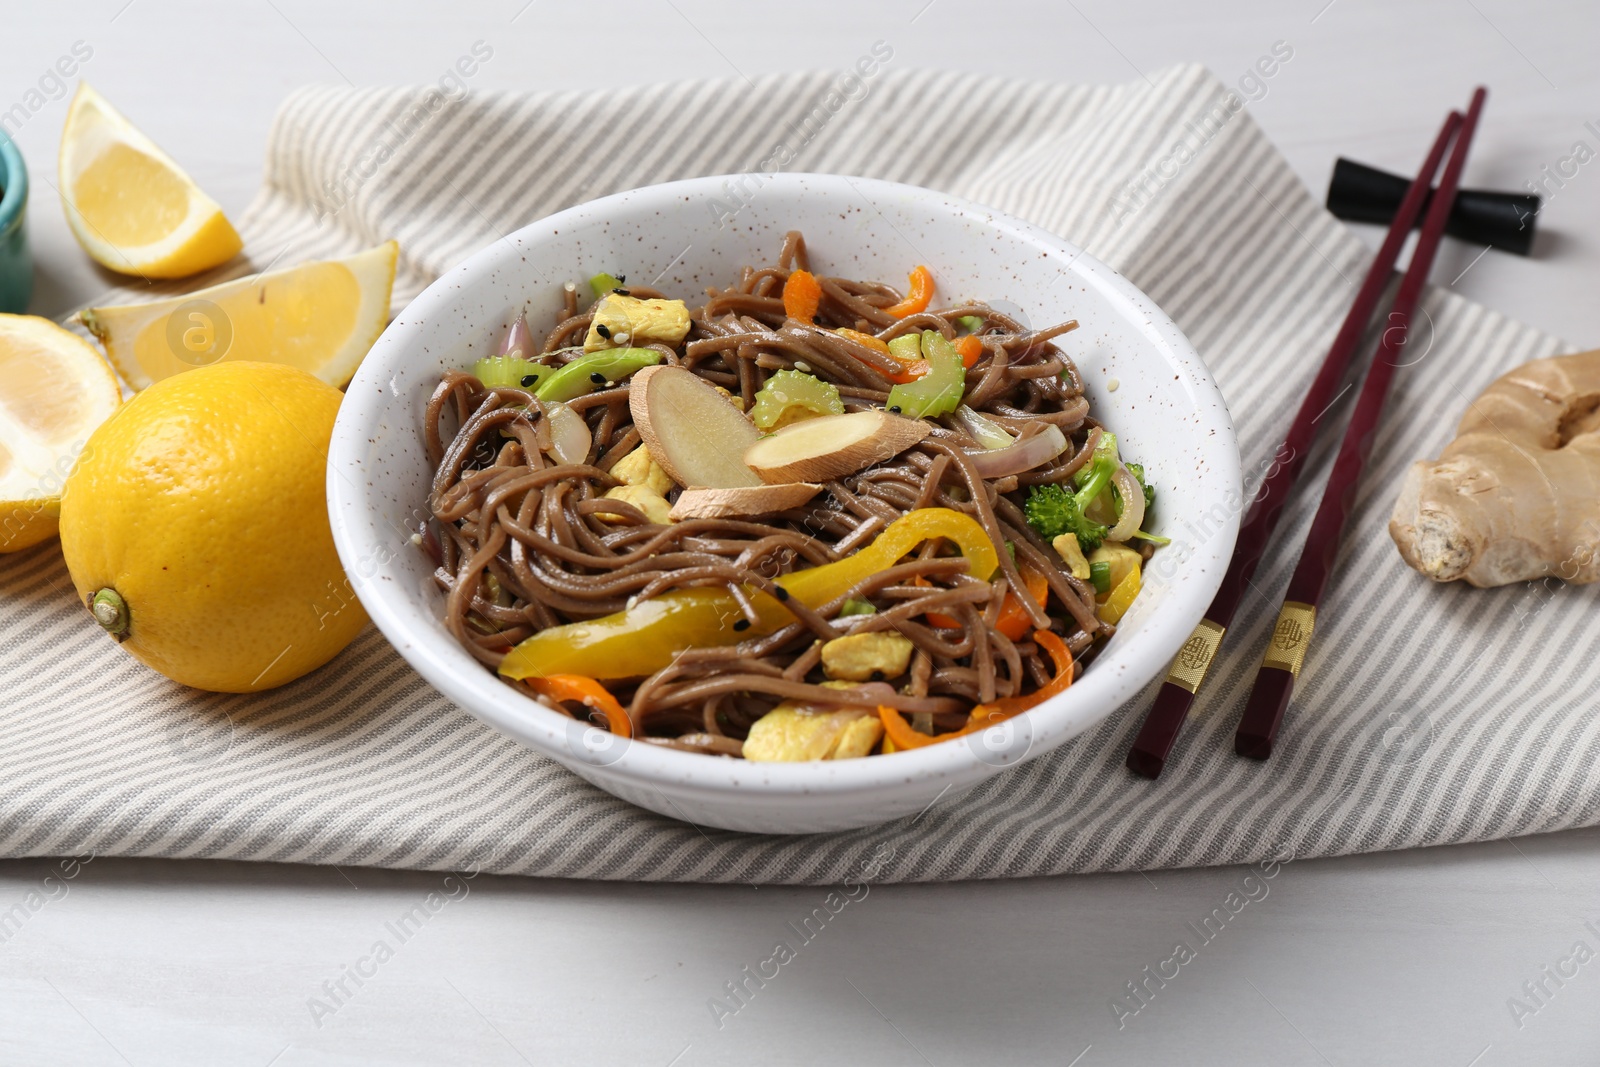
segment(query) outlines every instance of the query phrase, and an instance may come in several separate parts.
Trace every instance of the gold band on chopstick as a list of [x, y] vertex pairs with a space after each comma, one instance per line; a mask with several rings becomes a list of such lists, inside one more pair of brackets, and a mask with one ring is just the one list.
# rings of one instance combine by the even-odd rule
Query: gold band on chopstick
[[1196, 693], [1203, 680], [1212, 661], [1219, 649], [1225, 631], [1224, 627], [1207, 619], [1202, 619], [1176, 656], [1165, 681], [1192, 693]]
[[1302, 665], [1314, 629], [1316, 606], [1294, 601], [1286, 601], [1281, 608], [1261, 666], [1284, 670], [1297, 677]]

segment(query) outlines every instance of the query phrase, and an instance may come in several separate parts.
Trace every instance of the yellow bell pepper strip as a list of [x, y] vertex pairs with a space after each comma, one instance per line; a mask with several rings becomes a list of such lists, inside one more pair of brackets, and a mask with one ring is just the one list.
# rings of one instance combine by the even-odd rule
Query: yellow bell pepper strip
[[885, 730], [884, 752], [889, 752], [891, 743], [895, 750], [924, 747], [978, 732], [1023, 712], [1068, 689], [1073, 681], [1073, 662], [1070, 651], [1057, 635], [1049, 631], [1035, 631], [1034, 640], [1051, 656], [1056, 668], [1056, 674], [1049, 683], [1032, 693], [1017, 697], [1001, 698], [973, 709], [967, 725], [958, 730], [938, 735], [923, 734], [913, 729], [899, 710], [879, 704], [878, 713]]
[[1140, 568], [1136, 565], [1112, 590], [1109, 596], [1096, 608], [1096, 614], [1102, 621], [1113, 624], [1119, 623], [1136, 598], [1141, 588], [1141, 579]]
[[934, 281], [931, 273], [926, 266], [919, 265], [912, 270], [909, 279], [909, 289], [906, 298], [895, 304], [884, 308], [885, 312], [896, 318], [902, 318], [925, 311], [930, 304], [934, 288]]
[[679, 589], [639, 602], [625, 611], [600, 618], [549, 628], [526, 638], [505, 657], [498, 671], [507, 678], [522, 679], [577, 673], [597, 680], [646, 676], [669, 665], [678, 653], [691, 648], [724, 647], [773, 632], [795, 620], [781, 601], [792, 596], [813, 609], [848, 593], [855, 585], [892, 566], [930, 538], [947, 538], [961, 549], [972, 575], [988, 580], [1000, 565], [994, 546], [975, 519], [945, 507], [914, 510], [889, 525], [866, 547], [845, 559], [780, 576], [775, 583], [782, 591], [777, 598], [753, 587], [745, 590], [758, 619], [751, 624], [728, 591], [714, 588]]
[[632, 738], [631, 720], [618, 700], [593, 678], [571, 674], [562, 674], [526, 679], [525, 684], [540, 694], [553, 701], [579, 701], [592, 710], [604, 715], [610, 733], [624, 737]]
[[782, 297], [786, 316], [810, 324], [817, 314], [823, 293], [819, 283], [810, 272], [803, 270], [795, 270], [788, 277], [782, 291]]

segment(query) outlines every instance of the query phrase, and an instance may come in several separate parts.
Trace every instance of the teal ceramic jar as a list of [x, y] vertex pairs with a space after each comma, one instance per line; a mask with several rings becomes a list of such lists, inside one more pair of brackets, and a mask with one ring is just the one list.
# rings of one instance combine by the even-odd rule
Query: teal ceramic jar
[[26, 206], [28, 195], [28, 182], [26, 169], [20, 153], [4, 132], [0, 132], [0, 312], [21, 313], [27, 311], [32, 289], [32, 266], [26, 231]]

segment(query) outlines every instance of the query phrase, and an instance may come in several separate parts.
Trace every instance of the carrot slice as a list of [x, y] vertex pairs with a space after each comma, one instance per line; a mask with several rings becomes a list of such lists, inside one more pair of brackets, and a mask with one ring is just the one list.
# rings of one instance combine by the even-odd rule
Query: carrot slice
[[954, 346], [957, 352], [961, 356], [964, 368], [969, 369], [973, 367], [984, 352], [984, 347], [979, 338], [975, 335], [968, 334], [956, 339]]
[[925, 311], [930, 304], [934, 288], [934, 281], [931, 273], [926, 266], [919, 265], [912, 270], [909, 279], [909, 290], [905, 299], [883, 309], [896, 318], [902, 318]]
[[542, 677], [532, 677], [524, 679], [525, 684], [542, 695], [554, 701], [577, 701], [602, 714], [611, 733], [624, 737], [633, 737], [631, 720], [617, 699], [595, 679], [579, 674], [555, 674]]
[[934, 736], [923, 734], [913, 729], [898, 709], [879, 704], [878, 713], [885, 730], [887, 741], [893, 743], [896, 750], [924, 747], [960, 736], [966, 732], [966, 727], [961, 731]]
[[[996, 624], [996, 629], [1013, 641], [1019, 640], [1026, 634], [1032, 620], [1014, 591], [1008, 593], [1003, 603], [1002, 610]], [[1023, 565], [1019, 569], [1029, 594], [1042, 609], [1047, 605], [1049, 590], [1047, 577]], [[941, 629], [961, 629], [961, 623], [953, 617], [938, 612], [928, 612], [925, 617], [930, 626]], [[913, 579], [913, 585], [929, 585], [926, 580], [919, 576]]]
[[[1032, 624], [1030, 616], [1014, 590], [1005, 597], [1001, 612], [996, 623], [996, 629], [1013, 641], [1021, 640]], [[1027, 567], [1018, 567], [1029, 595], [1041, 609], [1046, 606], [1049, 593], [1048, 581], [1045, 575]]]
[[873, 335], [847, 328], [839, 328], [834, 331], [841, 336], [886, 355], [896, 358], [902, 369], [886, 375], [894, 384], [905, 384], [916, 380], [927, 373], [929, 364], [924, 360], [906, 361], [897, 359], [887, 343]]
[[871, 348], [885, 355], [893, 355], [886, 342], [873, 335], [847, 328], [839, 328], [834, 331], [839, 335], [864, 346]]
[[1034, 633], [1034, 639], [1050, 656], [1056, 668], [1056, 674], [1049, 683], [1030, 694], [1014, 697], [1000, 698], [988, 704], [976, 707], [971, 714], [972, 725], [988, 726], [1030, 709], [1046, 700], [1067, 690], [1073, 682], [1073, 660], [1069, 649], [1053, 632], [1041, 630]]
[[968, 724], [959, 730], [937, 735], [925, 735], [913, 729], [898, 709], [879, 705], [877, 710], [888, 741], [898, 750], [924, 747], [978, 732], [1023, 712], [1068, 689], [1073, 681], [1073, 662], [1070, 651], [1057, 635], [1049, 631], [1034, 632], [1034, 639], [1051, 656], [1057, 672], [1050, 682], [1033, 693], [1018, 697], [1001, 698], [989, 704], [976, 706], [970, 715]]
[[789, 276], [781, 293], [786, 315], [799, 321], [811, 323], [816, 315], [823, 295], [820, 285], [809, 271], [795, 270]]

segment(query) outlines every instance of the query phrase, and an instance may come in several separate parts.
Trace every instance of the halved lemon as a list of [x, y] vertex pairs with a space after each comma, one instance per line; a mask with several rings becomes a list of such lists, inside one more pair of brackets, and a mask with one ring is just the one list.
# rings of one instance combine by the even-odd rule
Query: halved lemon
[[150, 278], [180, 278], [229, 261], [242, 247], [240, 238], [216, 202], [201, 190], [180, 167], [85, 83], [80, 83], [67, 114], [58, 161], [59, 188], [68, 225], [89, 255], [110, 270]]
[[89, 343], [46, 319], [0, 313], [0, 552], [17, 551], [45, 540], [57, 533], [61, 488], [91, 433], [119, 407], [122, 393], [110, 368]]
[[295, 366], [338, 388], [348, 383], [360, 362], [386, 325], [398, 253], [398, 243], [392, 241], [344, 259], [311, 262], [194, 291], [186, 295], [156, 302], [86, 309], [79, 314], [80, 321], [103, 343], [111, 363], [132, 388], [139, 389], [186, 370], [223, 361], [259, 361]]

